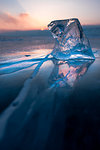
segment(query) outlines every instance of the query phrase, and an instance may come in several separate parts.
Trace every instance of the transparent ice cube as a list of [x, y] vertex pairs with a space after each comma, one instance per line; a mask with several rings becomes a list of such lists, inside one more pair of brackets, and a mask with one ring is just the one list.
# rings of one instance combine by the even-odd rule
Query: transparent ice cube
[[82, 27], [78, 19], [74, 18], [70, 19], [62, 20], [56, 20], [51, 22], [48, 26], [48, 27], [52, 34], [55, 39], [55, 46], [52, 52], [53, 57], [56, 57], [54, 58], [62, 60], [73, 59], [95, 59], [94, 55], [93, 55], [89, 41], [85, 35], [83, 31]]

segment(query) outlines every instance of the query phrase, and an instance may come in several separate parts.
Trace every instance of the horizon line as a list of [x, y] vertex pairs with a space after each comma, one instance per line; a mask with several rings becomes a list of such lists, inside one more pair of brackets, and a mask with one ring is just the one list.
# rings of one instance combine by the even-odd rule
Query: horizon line
[[[26, 31], [45, 31], [49, 29], [47, 28], [40, 28], [38, 29], [31, 29], [21, 30], [23, 29], [16, 30], [18, 29], [10, 30], [5, 30], [7, 29], [3, 30], [5, 29], [0, 29], [0, 33], [8, 32], [12, 32], [23, 31], [23, 32]], [[88, 24], [86, 25], [81, 25], [84, 26], [100, 26], [100, 24]]]

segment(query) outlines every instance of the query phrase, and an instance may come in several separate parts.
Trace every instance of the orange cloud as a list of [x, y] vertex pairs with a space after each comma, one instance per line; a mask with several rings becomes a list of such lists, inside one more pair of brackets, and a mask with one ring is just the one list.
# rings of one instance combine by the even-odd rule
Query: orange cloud
[[1, 32], [3, 30], [28, 30], [37, 29], [41, 29], [41, 25], [40, 24], [37, 20], [32, 18], [28, 13], [22, 13], [18, 15], [14, 16], [16, 15], [12, 15], [9, 13], [0, 13], [0, 28]]

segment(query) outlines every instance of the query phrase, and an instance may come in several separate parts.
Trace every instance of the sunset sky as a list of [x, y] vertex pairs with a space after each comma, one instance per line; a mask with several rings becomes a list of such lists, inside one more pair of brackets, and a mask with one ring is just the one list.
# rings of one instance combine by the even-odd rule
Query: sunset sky
[[79, 18], [80, 22], [84, 25], [100, 25], [100, 4], [100, 0], [50, 0], [52, 1], [48, 0], [0, 0], [0, 30], [26, 30], [41, 29], [41, 30], [46, 28], [48, 23], [52, 21], [53, 20], [63, 19], [72, 18]]

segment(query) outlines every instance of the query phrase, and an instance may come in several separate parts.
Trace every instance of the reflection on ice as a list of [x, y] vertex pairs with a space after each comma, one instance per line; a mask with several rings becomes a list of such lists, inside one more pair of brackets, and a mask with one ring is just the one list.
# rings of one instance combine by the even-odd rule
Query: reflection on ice
[[54, 66], [54, 68], [49, 79], [49, 81], [51, 85], [51, 87], [61, 87], [65, 86], [69, 87], [73, 87], [73, 86], [77, 80], [78, 79], [85, 74], [89, 67], [93, 62], [92, 60], [88, 61], [61, 61], [53, 60]]

